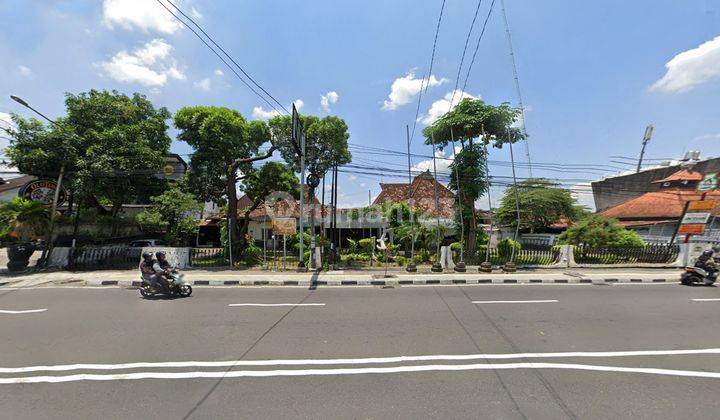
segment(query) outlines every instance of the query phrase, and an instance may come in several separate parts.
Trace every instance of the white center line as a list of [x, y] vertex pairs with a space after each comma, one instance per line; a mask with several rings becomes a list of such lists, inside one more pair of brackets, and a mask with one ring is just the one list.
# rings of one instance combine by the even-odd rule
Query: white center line
[[504, 369], [559, 369], [647, 374], [720, 379], [720, 372], [676, 370], [670, 369], [625, 367], [556, 363], [526, 363], [475, 364], [457, 365], [429, 365], [386, 367], [352, 368], [280, 370], [197, 371], [193, 372], [141, 372], [122, 374], [80, 374], [61, 376], [40, 376], [12, 377], [0, 378], [0, 384], [57, 383], [81, 381], [106, 381], [152, 379], [178, 379], [219, 378], [313, 376], [405, 373], [413, 372], [493, 370]]
[[47, 311], [46, 307], [45, 309], [22, 310], [0, 310], [0, 314], [19, 314], [34, 313], [38, 313]]
[[289, 306], [294, 307], [303, 306], [301, 307], [320, 306], [325, 306], [325, 303], [306, 303], [304, 304], [286, 303], [264, 304], [260, 303], [240, 303], [236, 304], [229, 304], [228, 307], [287, 307]]
[[514, 301], [508, 300], [498, 300], [496, 301], [472, 301], [472, 303], [477, 304], [505, 304], [526, 303], [557, 303], [559, 300], [512, 300]]
[[720, 301], [720, 298], [700, 298], [698, 299], [692, 299], [692, 301], [699, 302], [709, 302]]

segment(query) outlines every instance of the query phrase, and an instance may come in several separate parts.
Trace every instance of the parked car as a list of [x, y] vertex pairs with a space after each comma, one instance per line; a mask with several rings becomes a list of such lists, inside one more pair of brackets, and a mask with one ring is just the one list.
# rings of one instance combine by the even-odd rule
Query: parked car
[[135, 240], [130, 243], [130, 247], [135, 247], [139, 248], [148, 247], [162, 247], [167, 246], [167, 242], [163, 240], [159, 239], [143, 239], [139, 240]]

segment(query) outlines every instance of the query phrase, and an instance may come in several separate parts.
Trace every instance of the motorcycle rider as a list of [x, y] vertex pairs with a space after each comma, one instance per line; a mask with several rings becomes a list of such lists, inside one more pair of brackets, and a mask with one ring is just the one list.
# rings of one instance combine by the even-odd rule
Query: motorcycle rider
[[713, 277], [714, 273], [718, 271], [715, 261], [713, 257], [715, 253], [715, 246], [713, 249], [709, 249], [704, 251], [696, 261], [695, 266], [703, 269], [707, 271], [709, 276]]
[[169, 283], [168, 279], [172, 271], [176, 269], [168, 262], [165, 251], [160, 251], [155, 254], [156, 260], [152, 268], [157, 272], [158, 282], [159, 280], [166, 290], [169, 290]]

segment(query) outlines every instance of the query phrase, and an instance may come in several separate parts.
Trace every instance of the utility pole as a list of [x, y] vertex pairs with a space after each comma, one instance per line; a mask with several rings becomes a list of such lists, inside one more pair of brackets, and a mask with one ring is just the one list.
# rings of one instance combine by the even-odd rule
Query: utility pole
[[[512, 139], [510, 139], [510, 131], [508, 126], [507, 131], [509, 142], [512, 168], [513, 180], [513, 184], [515, 192], [515, 198], [517, 221], [516, 227], [513, 239], [513, 242], [517, 241], [518, 233], [519, 235], [520, 219], [519, 192], [518, 190], [514, 160], [513, 145]], [[511, 244], [511, 252], [510, 261], [505, 264], [504, 270], [508, 272], [516, 272], [516, 267], [514, 263], [515, 247], [515, 243]]]
[[417, 268], [414, 261], [415, 229], [414, 212], [413, 207], [411, 203], [413, 195], [412, 188], [411, 162], [410, 147], [410, 140], [409, 125], [406, 125], [407, 150], [408, 162], [408, 202], [410, 210], [411, 236], [411, 256], [406, 269], [409, 272], [416, 272]]
[[[301, 168], [300, 177], [300, 197], [299, 220], [299, 256], [298, 271], [305, 271], [306, 269], [304, 259], [304, 224], [303, 219], [304, 215], [305, 179], [305, 150], [306, 146], [304, 132], [303, 134], [298, 121], [298, 124], [293, 124], [293, 140], [294, 142], [300, 139], [300, 164]], [[295, 106], [293, 103], [293, 111], [297, 119], [298, 118]]]
[[646, 127], [646, 129], [643, 138], [641, 151], [637, 167], [636, 173], [639, 173], [641, 169], [641, 166], [643, 159], [646, 147], [646, 145], [653, 135], [654, 128], [655, 127], [651, 124]]
[[[44, 250], [38, 263], [41, 266], [46, 266], [51, 256], [53, 248], [53, 233], [59, 197], [65, 172], [65, 161], [63, 160], [57, 180], [52, 203], [48, 231]], [[51, 119], [32, 107], [25, 101], [17, 96], [11, 95], [10, 98], [19, 104], [29, 109], [47, 121], [52, 125], [64, 131], [66, 129]]]

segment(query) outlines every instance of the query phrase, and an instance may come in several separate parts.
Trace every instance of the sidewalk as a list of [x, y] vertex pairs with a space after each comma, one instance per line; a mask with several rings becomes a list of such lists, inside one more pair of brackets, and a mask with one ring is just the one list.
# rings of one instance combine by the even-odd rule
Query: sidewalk
[[[549, 283], [554, 284], [613, 283], [679, 283], [681, 269], [658, 269], [600, 268], [523, 270], [515, 273], [504, 273], [499, 270], [489, 273], [479, 273], [476, 268], [468, 268], [466, 273], [445, 272], [441, 273], [432, 273], [428, 271], [409, 273], [401, 269], [389, 270], [386, 278], [383, 270], [357, 270], [299, 273], [290, 271], [280, 272], [257, 270], [185, 270], [185, 277], [194, 286], [372, 286], [397, 285], [474, 284], [522, 284]], [[139, 282], [138, 270], [105, 270], [103, 271], [75, 272], [60, 271], [8, 276], [0, 276], [0, 290], [4, 288], [16, 288], [58, 286], [76, 287], [81, 286], [119, 286], [124, 287], [137, 286]]]

